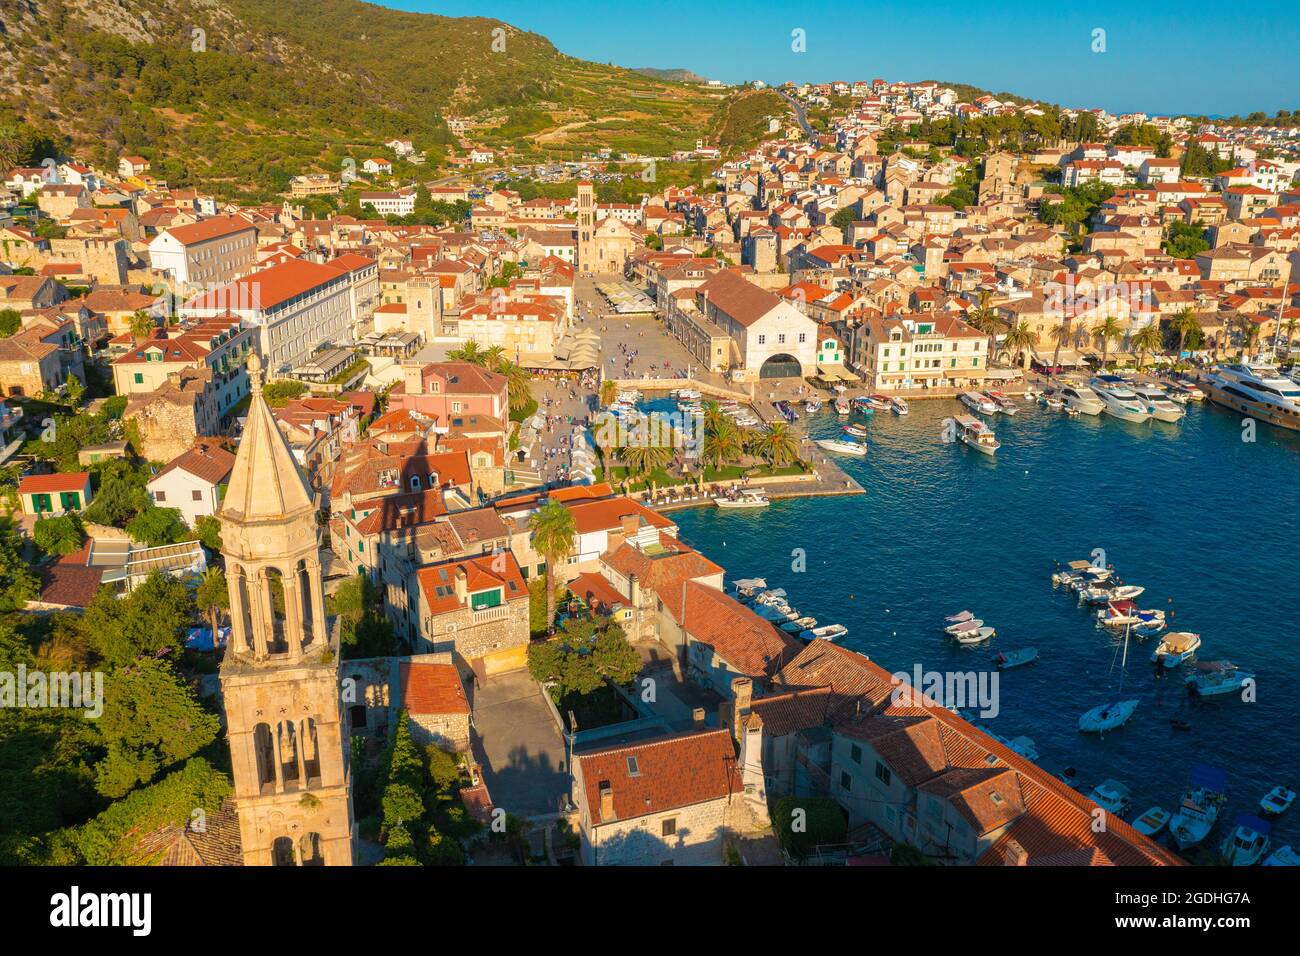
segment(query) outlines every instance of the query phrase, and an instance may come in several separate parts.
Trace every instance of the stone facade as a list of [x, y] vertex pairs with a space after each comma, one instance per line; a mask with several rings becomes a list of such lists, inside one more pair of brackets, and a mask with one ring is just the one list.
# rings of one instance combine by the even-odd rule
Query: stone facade
[[[732, 800], [721, 799], [638, 818], [593, 826], [584, 817], [580, 831], [580, 855], [584, 866], [655, 866], [670, 863], [674, 865], [721, 865], [724, 861], [725, 836], [731, 824]], [[665, 836], [666, 825], [675, 832]]]
[[469, 714], [408, 714], [409, 727], [413, 741], [422, 746], [433, 744], [443, 749], [458, 752], [467, 752], [470, 747]]

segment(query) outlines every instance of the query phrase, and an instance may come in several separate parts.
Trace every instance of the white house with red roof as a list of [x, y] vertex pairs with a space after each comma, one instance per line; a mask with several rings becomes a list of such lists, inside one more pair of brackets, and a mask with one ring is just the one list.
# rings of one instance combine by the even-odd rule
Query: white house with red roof
[[240, 215], [216, 216], [189, 224], [163, 229], [149, 244], [150, 263], [154, 269], [169, 275], [178, 288], [188, 291], [197, 285], [214, 285], [227, 282], [251, 271], [255, 267], [258, 229], [249, 219]]

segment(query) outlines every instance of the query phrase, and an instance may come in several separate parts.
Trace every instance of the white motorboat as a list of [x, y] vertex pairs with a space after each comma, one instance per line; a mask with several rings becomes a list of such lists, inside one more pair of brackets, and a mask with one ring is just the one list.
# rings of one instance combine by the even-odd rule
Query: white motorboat
[[1036, 648], [1029, 647], [998, 653], [993, 659], [999, 669], [1004, 670], [1029, 664], [1036, 660], [1038, 655]]
[[982, 393], [989, 401], [993, 403], [996, 409], [1000, 413], [1010, 415], [1014, 415], [1018, 412], [1019, 408], [1016, 402], [1000, 391], [994, 390], [987, 390]]
[[979, 644], [992, 638], [996, 633], [995, 629], [990, 626], [984, 626], [975, 629], [959, 632], [952, 636], [961, 644], [969, 646]]
[[1098, 622], [1103, 626], [1113, 628], [1121, 628], [1140, 624], [1163, 623], [1165, 616], [1164, 611], [1157, 609], [1139, 609], [1135, 603], [1129, 600], [1109, 601], [1107, 606], [1096, 611]]
[[1182, 794], [1180, 804], [1169, 823], [1170, 832], [1177, 846], [1184, 850], [1201, 842], [1212, 829], [1227, 798], [1224, 786], [1227, 777], [1221, 770], [1202, 764], [1192, 766], [1188, 788]]
[[964, 610], [954, 615], [948, 616], [943, 619], [949, 624], [958, 624], [975, 619], [974, 613], [968, 610]]
[[890, 407], [894, 414], [902, 416], [909, 414], [909, 406], [905, 399], [895, 396], [890, 398]]
[[739, 509], [767, 507], [770, 503], [766, 493], [762, 489], [752, 488], [743, 488], [730, 495], [722, 495], [714, 498], [714, 503], [718, 508], [729, 509]]
[[1127, 699], [1100, 705], [1084, 713], [1079, 719], [1079, 731], [1102, 733], [1121, 727], [1131, 718], [1139, 703], [1137, 699]]
[[1145, 403], [1152, 417], [1159, 421], [1170, 423], [1177, 423], [1186, 416], [1186, 409], [1173, 401], [1160, 387], [1154, 385], [1138, 384], [1132, 387], [1132, 393]]
[[970, 447], [988, 456], [994, 456], [1000, 446], [993, 431], [981, 421], [970, 416], [960, 415], [945, 419], [945, 428], [958, 440]]
[[978, 630], [985, 623], [980, 619], [970, 618], [944, 627], [945, 633], [954, 636], [964, 632]]
[[1283, 845], [1277, 849], [1262, 862], [1261, 866], [1300, 866], [1300, 854], [1289, 845]]
[[1057, 395], [1063, 402], [1066, 408], [1091, 416], [1099, 415], [1106, 407], [1102, 399], [1087, 385], [1076, 382], [1067, 382], [1060, 387]]
[[780, 625], [780, 629], [789, 633], [793, 633], [797, 634], [816, 627], [817, 625], [817, 619], [810, 616], [803, 616], [794, 620], [788, 621]]
[[844, 625], [833, 624], [804, 630], [800, 635], [801, 639], [808, 641], [817, 640], [834, 641], [848, 633], [848, 629]]
[[1249, 681], [1253, 681], [1255, 675], [1240, 668], [1230, 662], [1204, 662], [1197, 665], [1197, 672], [1187, 676], [1186, 683], [1189, 689], [1203, 697], [1237, 693]]
[[1181, 397], [1186, 402], [1198, 402], [1204, 400], [1206, 394], [1193, 383], [1179, 379], [1173, 379], [1168, 382], [1167, 388], [1171, 398]]
[[1089, 604], [1098, 605], [1131, 600], [1144, 593], [1145, 587], [1136, 585], [1118, 585], [1087, 588], [1079, 592], [1082, 600]]
[[1177, 667], [1190, 658], [1201, 645], [1200, 635], [1189, 632], [1170, 632], [1163, 637], [1153, 652], [1151, 658], [1152, 662], [1169, 669]]
[[958, 400], [973, 411], [982, 414], [994, 414], [998, 412], [998, 407], [996, 403], [980, 393], [972, 391], [959, 393]]
[[1153, 806], [1136, 818], [1132, 825], [1138, 832], [1150, 838], [1154, 837], [1166, 826], [1172, 815], [1168, 810], [1158, 806]]
[[814, 413], [818, 411], [823, 407], [823, 403], [815, 398], [811, 398], [805, 401], [805, 411], [808, 413]]
[[1231, 866], [1250, 866], [1259, 862], [1268, 851], [1270, 844], [1270, 824], [1249, 814], [1243, 813], [1236, 817], [1234, 830], [1221, 844], [1221, 853]]
[[1131, 793], [1128, 787], [1115, 779], [1107, 779], [1093, 788], [1087, 796], [1108, 812], [1122, 817], [1130, 811], [1132, 806]]
[[738, 579], [732, 583], [736, 598], [741, 601], [752, 600], [764, 591], [768, 587], [764, 578], [749, 578], [747, 579]]
[[1261, 811], [1267, 816], [1277, 816], [1287, 811], [1292, 805], [1296, 798], [1296, 792], [1285, 786], [1280, 785], [1273, 788], [1260, 802]]
[[867, 445], [861, 442], [833, 439], [818, 439], [814, 443], [824, 450], [836, 453], [862, 457], [867, 454]]
[[836, 414], [840, 416], [845, 416], [849, 415], [851, 410], [849, 402], [842, 395], [836, 397], [833, 407]]
[[1087, 560], [1076, 560], [1068, 563], [1065, 569], [1059, 569], [1053, 573], [1051, 580], [1054, 586], [1064, 584], [1077, 591], [1081, 587], [1089, 587], [1105, 583], [1113, 576], [1113, 569], [1097, 565]]
[[1300, 384], [1283, 376], [1274, 367], [1257, 364], [1232, 364], [1219, 367], [1201, 379], [1201, 385], [1212, 402], [1248, 416], [1290, 430], [1300, 430]]
[[1089, 386], [1103, 402], [1105, 412], [1113, 417], [1132, 423], [1140, 423], [1148, 421], [1152, 416], [1146, 404], [1134, 394], [1128, 383], [1117, 375], [1098, 375], [1089, 380]]
[[842, 427], [842, 432], [854, 438], [862, 439], [866, 439], [869, 434], [868, 430], [862, 425], [854, 423]]

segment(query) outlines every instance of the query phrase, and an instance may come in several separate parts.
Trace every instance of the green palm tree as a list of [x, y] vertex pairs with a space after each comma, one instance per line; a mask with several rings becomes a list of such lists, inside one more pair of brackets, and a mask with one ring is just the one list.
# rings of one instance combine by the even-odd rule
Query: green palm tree
[[1181, 360], [1189, 336], [1200, 332], [1200, 325], [1196, 320], [1194, 310], [1189, 306], [1179, 311], [1170, 323], [1170, 327], [1178, 336], [1178, 355]]
[[491, 371], [501, 371], [503, 363], [509, 360], [505, 358], [505, 349], [499, 345], [492, 345], [481, 353], [481, 365]]
[[555, 587], [554, 566], [561, 556], [567, 555], [572, 548], [576, 539], [576, 524], [572, 513], [559, 502], [548, 502], [532, 514], [529, 526], [532, 533], [532, 544], [534, 551], [543, 555], [546, 563], [547, 597], [547, 631], [552, 631], [555, 618]]
[[717, 468], [739, 457], [743, 453], [744, 448], [738, 428], [724, 417], [724, 421], [716, 431], [706, 431], [702, 452], [705, 463]]
[[483, 353], [475, 339], [469, 339], [462, 346], [447, 353], [447, 358], [453, 361], [463, 361], [478, 365], [483, 365]]
[[1060, 324], [1052, 327], [1049, 331], [1048, 335], [1054, 345], [1053, 364], [1054, 368], [1059, 366], [1059, 357], [1062, 347], [1070, 342], [1073, 332], [1067, 320]]
[[1107, 366], [1110, 343], [1122, 340], [1124, 333], [1117, 319], [1113, 316], [1108, 316], [1091, 329], [1092, 338], [1101, 342], [1103, 351], [1102, 362], [1103, 369]]
[[656, 470], [665, 466], [672, 460], [673, 451], [669, 446], [638, 443], [620, 449], [620, 456], [632, 474], [639, 476], [649, 475]]
[[1004, 338], [1003, 345], [1009, 355], [1014, 356], [1018, 353], [1022, 359], [1022, 367], [1027, 373], [1033, 349], [1037, 345], [1039, 337], [1026, 320], [1021, 319], [1015, 326], [1010, 328]]
[[1291, 344], [1294, 338], [1295, 331], [1300, 324], [1300, 320], [1293, 316], [1285, 320], [1282, 326], [1283, 332], [1285, 339], [1284, 343], [1289, 354], [1291, 350]]
[[734, 427], [733, 421], [723, 413], [718, 402], [709, 399], [703, 406], [703, 423], [706, 434], [717, 434], [728, 425]]
[[1138, 356], [1138, 370], [1142, 368], [1142, 358], [1144, 354], [1149, 352], [1153, 355], [1159, 351], [1163, 345], [1163, 334], [1157, 324], [1153, 322], [1136, 333], [1131, 339], [1131, 343]]
[[756, 450], [774, 468], [781, 468], [798, 460], [798, 442], [786, 423], [774, 422], [764, 430], [756, 444]]
[[494, 371], [502, 375], [507, 379], [508, 392], [508, 403], [511, 411], [518, 411], [528, 406], [533, 399], [531, 391], [532, 376], [528, 371], [507, 358], [499, 358]]
[[989, 336], [988, 357], [986, 364], [991, 364], [996, 346], [996, 336], [1003, 324], [990, 304], [991, 296], [986, 289], [979, 293], [977, 305], [967, 313], [966, 322], [977, 330]]
[[217, 637], [222, 611], [229, 608], [229, 594], [227, 582], [223, 572], [220, 567], [208, 567], [203, 574], [195, 591], [196, 603], [202, 612], [206, 614], [213, 634], [213, 648], [217, 647]]
[[1252, 351], [1260, 336], [1260, 328], [1250, 316], [1240, 315], [1236, 321], [1240, 341], [1242, 346], [1241, 355], [1243, 359]]

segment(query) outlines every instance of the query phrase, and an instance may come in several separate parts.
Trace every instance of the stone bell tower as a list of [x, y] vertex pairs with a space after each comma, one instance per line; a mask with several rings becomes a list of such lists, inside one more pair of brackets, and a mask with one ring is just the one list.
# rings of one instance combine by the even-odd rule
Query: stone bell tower
[[262, 395], [261, 360], [252, 352], [247, 365], [252, 395], [246, 424], [219, 517], [230, 597], [231, 634], [220, 672], [244, 865], [352, 865], [354, 842], [349, 770], [349, 740], [342, 720], [337, 643], [331, 642], [325, 618], [315, 500]]
[[593, 184], [585, 180], [578, 183], [577, 191], [577, 266], [580, 270], [593, 272], [597, 271], [595, 259], [595, 221], [596, 207]]

